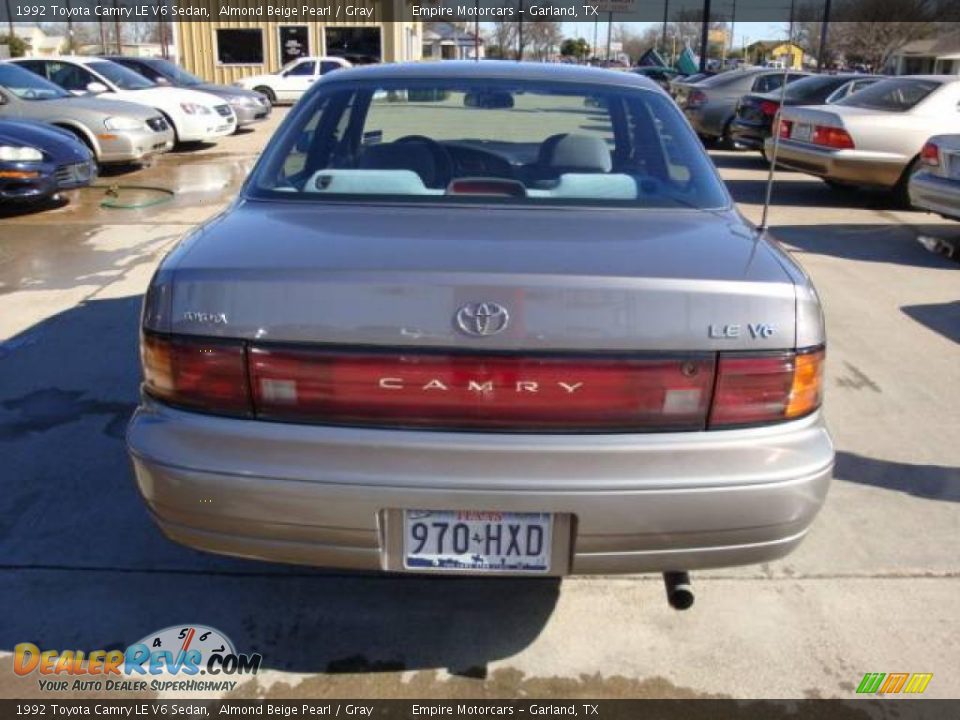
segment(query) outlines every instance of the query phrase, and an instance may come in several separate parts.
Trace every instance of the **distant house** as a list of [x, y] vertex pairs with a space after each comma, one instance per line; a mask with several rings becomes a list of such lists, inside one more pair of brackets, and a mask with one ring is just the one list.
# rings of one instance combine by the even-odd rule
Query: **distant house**
[[746, 47], [746, 60], [751, 64], [759, 66], [780, 67], [797, 70], [803, 69], [804, 65], [812, 63], [812, 59], [806, 54], [802, 48], [794, 44], [781, 41], [758, 41]]
[[933, 39], [919, 40], [909, 43], [892, 54], [888, 69], [897, 75], [937, 74], [960, 75], [960, 34], [955, 34]]
[[[34, 26], [14, 26], [13, 31], [15, 36], [24, 41], [26, 45], [25, 57], [41, 57], [61, 54], [66, 45], [66, 37], [58, 35], [47, 35], [41, 28]], [[0, 48], [0, 57], [9, 57], [9, 47], [4, 43]], [[6, 36], [5, 26], [0, 32]]]
[[479, 58], [484, 58], [484, 44], [481, 37], [478, 43], [475, 33], [461, 29], [452, 23], [440, 22], [433, 22], [425, 24], [422, 35], [422, 59], [427, 60], [453, 60], [476, 59], [479, 51]]

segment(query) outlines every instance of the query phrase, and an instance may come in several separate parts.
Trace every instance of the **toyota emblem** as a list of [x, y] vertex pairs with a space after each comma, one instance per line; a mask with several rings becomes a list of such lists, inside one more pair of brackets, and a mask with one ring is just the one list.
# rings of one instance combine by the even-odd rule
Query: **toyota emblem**
[[495, 302], [482, 302], [480, 303], [470, 303], [463, 306], [458, 310], [455, 316], [456, 325], [465, 334], [473, 336], [488, 336], [496, 334], [504, 330], [509, 323], [509, 314], [506, 308]]

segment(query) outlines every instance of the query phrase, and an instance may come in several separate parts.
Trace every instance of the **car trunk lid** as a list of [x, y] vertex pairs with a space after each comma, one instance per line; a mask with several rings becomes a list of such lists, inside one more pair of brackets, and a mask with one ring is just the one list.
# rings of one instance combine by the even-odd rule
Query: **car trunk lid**
[[[528, 209], [323, 205], [251, 201], [238, 207], [180, 247], [152, 288], [144, 325], [157, 332], [255, 340], [262, 343], [316, 343], [328, 345], [439, 348], [492, 351], [678, 351], [761, 350], [794, 346], [796, 293], [783, 257], [732, 211], [576, 209]], [[501, 307], [509, 318], [492, 332], [475, 332], [476, 316]]]

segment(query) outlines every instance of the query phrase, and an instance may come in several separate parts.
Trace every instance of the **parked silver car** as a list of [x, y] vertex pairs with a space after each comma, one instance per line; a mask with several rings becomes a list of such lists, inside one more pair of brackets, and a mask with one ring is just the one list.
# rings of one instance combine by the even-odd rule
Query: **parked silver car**
[[173, 129], [157, 111], [135, 103], [74, 96], [53, 83], [12, 63], [0, 63], [0, 119], [28, 119], [46, 122], [70, 131], [89, 147], [100, 164], [126, 163], [144, 160], [172, 149], [174, 140]]
[[733, 70], [710, 77], [693, 84], [678, 96], [678, 102], [696, 132], [705, 140], [719, 140], [724, 147], [732, 149], [734, 145], [732, 130], [738, 103], [743, 96], [749, 93], [770, 93], [781, 87], [786, 76], [787, 84], [810, 75], [806, 72], [767, 68], [752, 68], [740, 70]]
[[121, 65], [160, 85], [170, 85], [199, 91], [219, 97], [230, 105], [237, 117], [237, 129], [266, 120], [269, 116], [272, 109], [270, 101], [259, 93], [239, 87], [207, 82], [188, 72], [176, 64], [163, 58], [154, 57], [106, 56], [105, 59]]
[[826, 496], [834, 454], [820, 409], [825, 337], [820, 305], [809, 279], [788, 254], [739, 215], [707, 155], [675, 105], [653, 82], [634, 74], [557, 65], [443, 62], [348, 69], [325, 76], [295, 107], [263, 153], [233, 207], [186, 238], [162, 263], [148, 289], [142, 319], [143, 397], [126, 436], [141, 493], [158, 524], [174, 540], [209, 551], [277, 561], [404, 572], [546, 574], [668, 571], [762, 562], [787, 554], [802, 540]]
[[[907, 184], [912, 173], [920, 167], [920, 150], [931, 135], [954, 132], [960, 123], [960, 78], [942, 75], [897, 77], [880, 81], [832, 105], [784, 108], [781, 112], [778, 165], [820, 177], [830, 185], [869, 186], [892, 191], [900, 203], [907, 204]], [[767, 155], [771, 154], [773, 141], [772, 137], [766, 141]]]
[[946, 218], [960, 221], [960, 134], [934, 136], [925, 143], [920, 154], [921, 165], [919, 170], [911, 175], [908, 186], [910, 202], [914, 207], [937, 213]]

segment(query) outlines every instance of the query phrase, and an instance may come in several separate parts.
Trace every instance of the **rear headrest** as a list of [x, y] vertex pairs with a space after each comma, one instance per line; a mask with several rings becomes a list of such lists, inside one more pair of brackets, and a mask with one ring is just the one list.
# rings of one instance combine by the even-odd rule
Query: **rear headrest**
[[432, 152], [426, 143], [412, 141], [410, 142], [372, 145], [364, 149], [358, 163], [358, 168], [363, 169], [394, 170], [409, 170], [416, 173], [426, 186], [431, 186], [435, 183], [437, 176], [437, 166]]
[[552, 136], [546, 139], [541, 147], [540, 160], [541, 164], [553, 168], [563, 168], [564, 170], [577, 171], [609, 172], [612, 168], [612, 162], [611, 155], [606, 143], [602, 138], [595, 136], [570, 134]]

